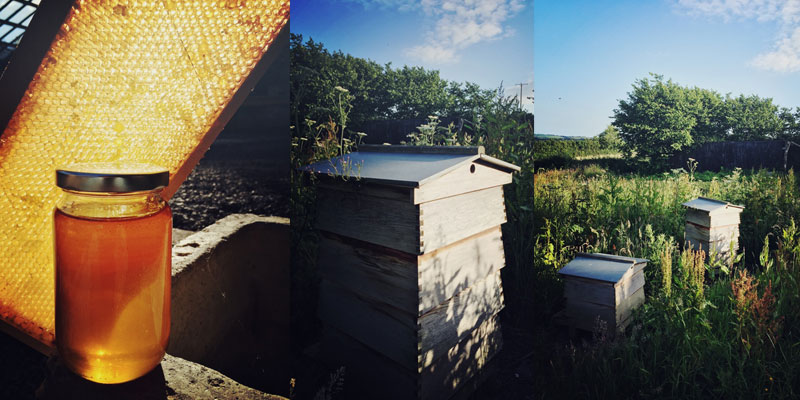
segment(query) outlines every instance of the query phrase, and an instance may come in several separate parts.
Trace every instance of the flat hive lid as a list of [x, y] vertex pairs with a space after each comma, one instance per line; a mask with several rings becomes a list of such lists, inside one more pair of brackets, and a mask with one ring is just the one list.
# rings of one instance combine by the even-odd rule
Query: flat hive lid
[[633, 271], [635, 265], [650, 261], [646, 259], [619, 256], [600, 253], [588, 254], [590, 253], [578, 253], [574, 259], [557, 272], [561, 275], [575, 277], [611, 283], [618, 283], [629, 271]]
[[519, 167], [486, 155], [485, 156], [483, 147], [434, 147], [362, 145], [359, 151], [336, 157], [300, 168], [300, 170], [318, 174], [359, 179], [363, 181], [409, 187], [417, 187], [450, 171], [462, 164], [479, 160], [485, 164], [509, 172], [518, 171]]
[[702, 197], [698, 198], [682, 204], [684, 207], [704, 211], [710, 213], [718, 211], [732, 209], [740, 212], [745, 208], [742, 206], [732, 204], [728, 202]]

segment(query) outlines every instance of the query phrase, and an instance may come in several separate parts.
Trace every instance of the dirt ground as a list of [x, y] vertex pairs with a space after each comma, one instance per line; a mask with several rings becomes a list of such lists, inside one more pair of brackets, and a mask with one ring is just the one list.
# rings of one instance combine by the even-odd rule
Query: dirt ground
[[173, 213], [173, 227], [181, 229], [197, 231], [212, 224], [219, 219], [234, 213], [249, 213], [266, 216], [280, 216], [287, 217], [289, 212], [288, 193], [288, 184], [269, 179], [263, 167], [256, 161], [245, 163], [230, 163], [207, 161], [202, 160], [169, 202]]

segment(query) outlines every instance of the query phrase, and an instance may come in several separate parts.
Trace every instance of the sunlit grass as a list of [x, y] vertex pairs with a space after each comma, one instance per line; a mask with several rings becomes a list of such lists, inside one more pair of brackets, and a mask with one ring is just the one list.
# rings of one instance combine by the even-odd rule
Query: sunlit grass
[[[795, 397], [800, 377], [800, 232], [793, 221], [800, 220], [799, 186], [793, 173], [739, 170], [717, 173], [696, 173], [689, 168], [648, 175], [630, 174], [620, 175], [590, 164], [568, 169], [538, 170], [534, 178], [534, 271], [535, 315], [548, 322], [548, 314], [557, 311], [560, 303], [559, 279], [555, 273], [579, 251], [603, 252], [651, 259], [645, 271], [647, 301], [639, 310], [625, 335], [586, 347], [568, 347], [555, 352], [542, 379], [549, 383], [542, 386], [543, 394], [571, 398], [714, 398]], [[684, 211], [681, 204], [701, 195], [746, 206], [742, 214], [740, 248], [746, 253], [738, 262], [721, 269], [721, 263], [698, 261], [697, 255], [684, 250]]]

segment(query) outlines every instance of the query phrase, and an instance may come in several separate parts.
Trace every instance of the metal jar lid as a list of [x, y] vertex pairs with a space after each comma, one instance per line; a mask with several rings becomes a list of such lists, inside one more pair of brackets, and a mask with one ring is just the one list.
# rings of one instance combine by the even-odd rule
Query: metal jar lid
[[164, 168], [148, 164], [136, 163], [84, 163], [80, 164], [74, 164], [64, 168], [56, 170], [56, 185], [62, 189], [86, 192], [109, 192], [116, 193], [150, 191], [166, 187], [169, 181], [169, 171]]

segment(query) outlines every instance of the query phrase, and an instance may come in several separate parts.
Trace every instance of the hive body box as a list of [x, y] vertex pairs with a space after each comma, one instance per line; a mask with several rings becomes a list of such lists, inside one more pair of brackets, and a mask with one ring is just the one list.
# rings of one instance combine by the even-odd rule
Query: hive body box
[[361, 146], [360, 151], [304, 168], [321, 178], [318, 188], [317, 225], [322, 234], [319, 250], [319, 267], [322, 277], [320, 293], [319, 315], [324, 325], [322, 352], [332, 365], [345, 365], [349, 383], [346, 391], [357, 398], [446, 399], [458, 390], [494, 356], [502, 344], [497, 314], [504, 306], [499, 270], [505, 265], [500, 225], [506, 221], [502, 186], [511, 182], [511, 175], [518, 167], [485, 155], [482, 148], [382, 146]]
[[566, 307], [558, 316], [564, 324], [588, 331], [593, 331], [598, 317], [605, 322], [609, 332], [621, 331], [628, 325], [633, 310], [645, 301], [644, 286], [645, 280], [643, 270], [649, 260], [597, 253], [595, 254], [579, 253], [574, 259], [559, 271], [565, 283], [565, 291]]
[[683, 204], [687, 208], [686, 215], [685, 238], [693, 250], [702, 249], [709, 256], [712, 250], [725, 259], [729, 258], [732, 243], [734, 254], [738, 249], [740, 215], [744, 207], [717, 200], [701, 197]]

